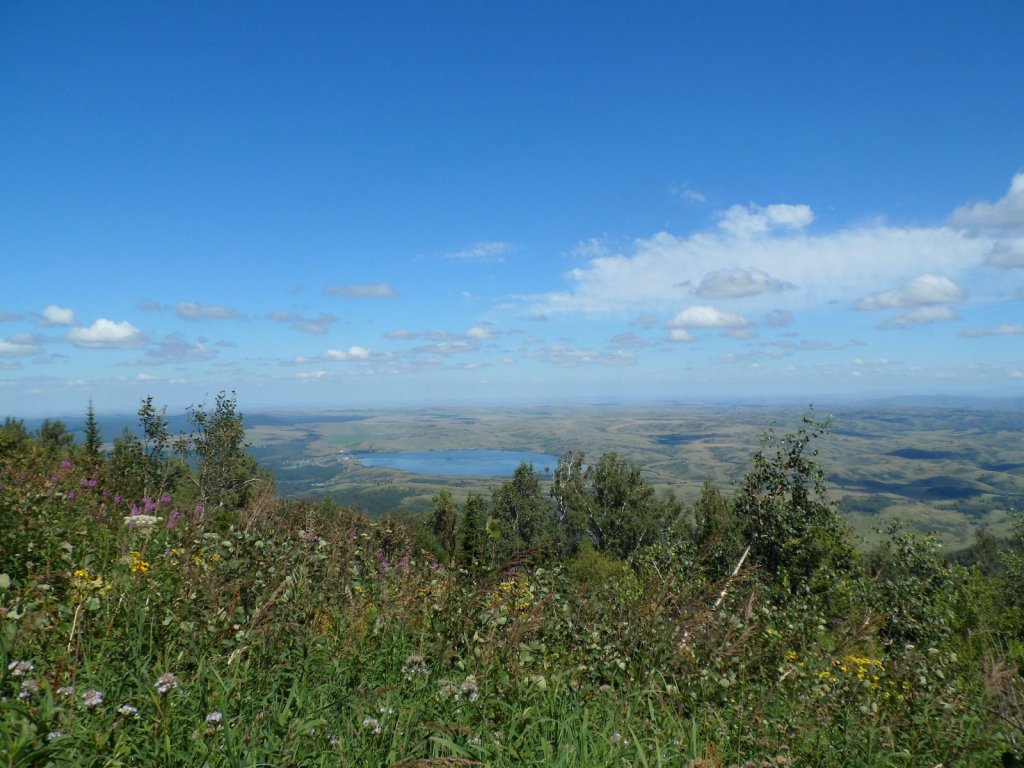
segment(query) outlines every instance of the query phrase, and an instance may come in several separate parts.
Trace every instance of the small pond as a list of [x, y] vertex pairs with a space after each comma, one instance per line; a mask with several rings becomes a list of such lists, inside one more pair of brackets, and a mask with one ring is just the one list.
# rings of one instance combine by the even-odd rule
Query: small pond
[[530, 463], [536, 472], [542, 474], [547, 470], [553, 473], [559, 460], [556, 456], [539, 453], [478, 449], [382, 452], [354, 454], [365, 467], [386, 467], [415, 474], [430, 475], [494, 477], [511, 477], [522, 462]]

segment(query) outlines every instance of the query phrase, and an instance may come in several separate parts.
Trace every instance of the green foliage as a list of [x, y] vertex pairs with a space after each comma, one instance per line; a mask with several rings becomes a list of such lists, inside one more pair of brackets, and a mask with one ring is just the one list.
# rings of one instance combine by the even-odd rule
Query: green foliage
[[673, 498], [658, 499], [654, 490], [642, 476], [640, 468], [622, 459], [614, 452], [603, 454], [595, 464], [583, 468], [584, 454], [578, 452], [561, 457], [555, 473], [551, 494], [555, 502], [557, 517], [567, 529], [573, 541], [590, 541], [596, 550], [624, 559], [630, 558], [643, 546], [651, 544], [659, 539], [668, 521], [675, 520], [682, 510]]
[[796, 587], [808, 584], [818, 570], [825, 567], [845, 568], [852, 555], [848, 532], [839, 519], [827, 495], [823, 471], [816, 461], [817, 447], [811, 447], [812, 441], [829, 433], [830, 423], [815, 420], [812, 413], [804, 417], [804, 427], [777, 439], [770, 428], [763, 436], [761, 450], [753, 456], [751, 469], [744, 479], [733, 501], [736, 516], [742, 521], [745, 539], [751, 547], [751, 558], [776, 584]]
[[492, 503], [495, 517], [498, 519], [507, 552], [514, 552], [533, 545], [549, 537], [551, 532], [549, 509], [540, 485], [540, 478], [530, 464], [523, 462], [516, 470], [512, 478], [502, 483], [492, 494]]
[[744, 527], [733, 506], [716, 485], [709, 479], [703, 485], [700, 498], [693, 508], [693, 541], [696, 548], [712, 573], [720, 577], [728, 575], [739, 558], [746, 544]]
[[198, 498], [206, 514], [214, 510], [229, 511], [242, 507], [254, 496], [258, 488], [269, 481], [269, 477], [259, 475], [255, 461], [245, 450], [244, 416], [238, 412], [235, 394], [222, 392], [216, 396], [214, 407], [208, 411], [203, 406], [193, 405], [186, 408], [191, 433], [176, 440], [175, 450], [183, 457], [189, 457], [195, 464], [193, 479]]
[[470, 494], [463, 504], [458, 536], [458, 561], [461, 566], [470, 570], [476, 570], [488, 564], [491, 559], [486, 526], [488, 515], [488, 509], [486, 501], [483, 497], [477, 494]]
[[[774, 515], [807, 517], [778, 526], [801, 535], [781, 542], [774, 572], [761, 545], [758, 563], [729, 576], [705, 551], [719, 547], [723, 562], [749, 532], [747, 519], [709, 484], [695, 513], [693, 536], [660, 536], [632, 551], [632, 563], [584, 536], [566, 566], [517, 557], [500, 569], [477, 567], [512, 529], [523, 543], [532, 536], [472, 494], [460, 507], [442, 498], [439, 534], [455, 529], [454, 565], [421, 551], [406, 523], [393, 517], [374, 521], [326, 500], [245, 498], [245, 507], [225, 508], [217, 527], [173, 513], [199, 483], [188, 479], [144, 521], [130, 514], [110, 471], [93, 484], [92, 468], [61, 457], [46, 465], [40, 440], [29, 438], [21, 450], [0, 452], [0, 763], [5, 765], [416, 766], [796, 766], [997, 765], [1021, 716], [1020, 642], [1008, 626], [987, 622], [986, 613], [1000, 610], [993, 584], [1020, 575], [1011, 561], [1005, 574], [988, 576], [944, 563], [929, 542], [894, 531], [874, 556], [844, 561], [827, 548], [815, 558], [808, 586], [828, 581], [831, 590], [793, 589], [781, 600], [775, 588], [802, 573], [810, 543], [820, 542], [817, 493], [793, 493], [815, 474], [812, 465], [761, 471], [757, 484]], [[609, 459], [604, 475], [580, 485], [587, 498], [628, 510], [639, 482], [629, 465]], [[139, 461], [138, 473], [124, 466], [118, 478], [145, 477], [148, 455], [141, 441], [122, 440], [119, 462]], [[537, 498], [526, 471], [494, 494], [504, 504]], [[490, 511], [501, 539], [486, 537]]]
[[103, 459], [102, 452], [102, 440], [100, 430], [95, 415], [92, 400], [90, 400], [88, 405], [85, 428], [85, 434], [82, 448], [87, 462], [93, 467], [97, 467], [101, 464]]

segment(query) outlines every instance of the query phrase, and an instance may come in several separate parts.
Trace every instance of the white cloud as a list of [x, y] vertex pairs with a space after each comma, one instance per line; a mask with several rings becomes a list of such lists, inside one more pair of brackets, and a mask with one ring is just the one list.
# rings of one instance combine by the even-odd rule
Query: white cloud
[[1024, 334], [1024, 325], [1011, 325], [1007, 324], [992, 328], [973, 328], [962, 331], [961, 335], [967, 337], [977, 337], [1006, 335], [1015, 335]]
[[583, 365], [602, 365], [611, 366], [632, 365], [637, 361], [634, 353], [623, 350], [619, 350], [609, 353], [591, 349], [575, 349], [559, 343], [545, 349], [535, 352], [527, 353], [527, 358], [540, 360], [556, 367], [573, 367]]
[[6, 358], [25, 356], [36, 354], [39, 350], [38, 346], [26, 339], [11, 336], [5, 339], [0, 340], [0, 357], [8, 357]]
[[690, 306], [678, 313], [668, 324], [668, 328], [716, 328], [740, 327], [748, 324], [747, 319], [740, 314], [718, 310], [709, 306]]
[[364, 360], [370, 358], [370, 351], [365, 347], [354, 345], [345, 350], [331, 349], [326, 350], [321, 356], [323, 359], [336, 361], [347, 360]]
[[139, 382], [149, 382], [156, 381], [158, 377], [142, 372], [138, 373], [134, 379]]
[[472, 244], [464, 249], [446, 254], [442, 257], [447, 259], [488, 263], [499, 263], [504, 261], [504, 255], [514, 249], [511, 243], [498, 241], [481, 241]]
[[386, 282], [379, 283], [344, 285], [329, 285], [323, 289], [323, 294], [352, 298], [393, 298], [399, 294]]
[[1007, 194], [999, 200], [993, 203], [982, 201], [963, 206], [955, 210], [949, 219], [952, 226], [976, 232], [986, 232], [995, 234], [1015, 231], [1024, 232], [1024, 173], [1018, 173], [1013, 178]]
[[734, 205], [720, 214], [719, 227], [734, 236], [743, 238], [777, 229], [799, 230], [808, 226], [814, 219], [813, 211], [806, 205], [775, 204], [762, 207], [754, 204], [748, 206]]
[[941, 305], [928, 305], [914, 308], [894, 316], [882, 323], [880, 327], [885, 328], [896, 328], [936, 322], [959, 320], [959, 316], [955, 309], [949, 306]]
[[769, 312], [764, 315], [761, 322], [765, 325], [771, 327], [783, 327], [792, 323], [794, 319], [793, 313], [786, 310], [781, 310], [777, 309]]
[[293, 331], [319, 335], [325, 334], [329, 326], [337, 321], [337, 317], [330, 313], [323, 313], [313, 318], [306, 317], [287, 311], [275, 311], [267, 314], [266, 318], [277, 323], [286, 324]]
[[226, 319], [237, 319], [241, 316], [237, 311], [220, 305], [207, 305], [196, 302], [180, 302], [174, 306], [174, 312], [181, 318], [187, 320]]
[[307, 372], [303, 372], [295, 374], [295, 378], [304, 382], [320, 379], [328, 376], [328, 372], [324, 370], [317, 370], [319, 371]]
[[691, 334], [683, 328], [671, 328], [668, 337], [670, 341], [677, 342], [688, 342], [695, 341], [696, 337]]
[[985, 262], [987, 266], [1003, 269], [1009, 269], [1024, 268], [1024, 239], [1018, 238], [998, 241], [994, 245]]
[[398, 329], [400, 330], [389, 331], [384, 334], [385, 338], [393, 340], [412, 340], [417, 338], [421, 335], [417, 332], [405, 329]]
[[489, 327], [483, 326], [474, 326], [467, 330], [466, 335], [468, 338], [478, 340], [487, 340], [496, 338], [498, 334], [496, 331]]
[[189, 342], [179, 334], [173, 333], [163, 338], [147, 351], [147, 359], [138, 362], [151, 365], [157, 365], [167, 363], [200, 362], [214, 358], [218, 353], [209, 345], [206, 340], [201, 338], [195, 343]]
[[792, 284], [772, 277], [763, 271], [755, 269], [734, 269], [730, 270], [718, 270], [707, 273], [693, 293], [703, 298], [722, 299], [746, 297], [765, 293], [773, 293], [795, 288]]
[[864, 298], [857, 302], [856, 308], [862, 310], [879, 310], [918, 306], [926, 306], [959, 302], [965, 298], [963, 291], [949, 278], [932, 274], [925, 274], [912, 279], [900, 288], [881, 292]]
[[76, 347], [91, 349], [112, 349], [137, 347], [145, 344], [145, 338], [140, 330], [127, 321], [118, 323], [101, 317], [88, 327], [78, 327], [70, 329], [65, 338]]
[[41, 325], [50, 326], [69, 326], [75, 324], [75, 319], [73, 310], [69, 308], [63, 308], [56, 305], [49, 305], [43, 311]]
[[[763, 311], [821, 306], [833, 301], [846, 304], [927, 270], [952, 276], [983, 263], [992, 243], [946, 227], [900, 228], [874, 224], [821, 235], [781, 236], [770, 234], [758, 239], [738, 239], [715, 233], [698, 233], [684, 239], [665, 232], [634, 242], [632, 253], [598, 256], [566, 274], [570, 286], [565, 290], [522, 297], [526, 316], [583, 315], [635, 312], [649, 313], [686, 300], [690, 285], [698, 284], [709, 272], [755, 268], [776, 280], [799, 287], [784, 293], [746, 297], [747, 301]], [[779, 294], [787, 298], [780, 307]]]

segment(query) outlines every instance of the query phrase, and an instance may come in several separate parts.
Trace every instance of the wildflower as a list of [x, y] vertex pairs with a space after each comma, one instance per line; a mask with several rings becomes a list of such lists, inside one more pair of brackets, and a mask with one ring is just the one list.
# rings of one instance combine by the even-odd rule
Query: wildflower
[[122, 497], [120, 493], [115, 493], [114, 500], [115, 503], [119, 503], [122, 501]]
[[159, 499], [159, 503], [163, 505], [167, 505], [171, 503], [172, 499], [170, 495], [165, 493]]
[[8, 664], [8, 669], [13, 677], [20, 677], [34, 670], [35, 666], [31, 661], [23, 660], [16, 660]]
[[172, 509], [172, 510], [165, 528], [169, 531], [174, 529], [181, 514], [177, 508]]
[[26, 699], [41, 692], [41, 687], [39, 681], [33, 678], [28, 678], [22, 681], [20, 690], [18, 696], [19, 699]]
[[223, 715], [220, 711], [212, 711], [205, 716], [205, 722], [209, 724], [215, 725], [219, 725], [221, 723]]
[[65, 497], [67, 501], [74, 501], [77, 497], [77, 496], [76, 492], [72, 491], [71, 491], [66, 494], [66, 497]]
[[117, 709], [117, 713], [123, 716], [132, 716], [138, 719], [138, 710], [135, 706], [128, 704], [124, 704]]
[[104, 694], [101, 690], [91, 689], [84, 692], [82, 695], [83, 704], [88, 708], [96, 707], [103, 704]]
[[150, 563], [143, 558], [142, 554], [138, 551], [132, 551], [129, 556], [130, 560], [130, 569], [132, 574], [146, 574], [150, 568]]
[[74, 695], [76, 690], [74, 685], [70, 685], [68, 686], [62, 686], [57, 688], [56, 693], [60, 698], [66, 698]]
[[193, 520], [202, 520], [205, 510], [205, 506], [201, 503], [197, 503], [194, 508], [194, 513]]
[[47, 741], [52, 741], [62, 737], [66, 734], [59, 730], [55, 730], [48, 733], [46, 737]]
[[372, 717], [365, 717], [362, 722], [363, 726], [373, 731], [374, 734], [379, 734], [383, 731], [379, 719]]
[[621, 742], [623, 737], [620, 732], [615, 732], [609, 737], [609, 741], [614, 744]]
[[173, 673], [165, 673], [158, 678], [154, 685], [160, 694], [165, 694], [172, 689], [178, 687], [178, 679]]
[[70, 470], [73, 466], [72, 462], [68, 459], [64, 459], [61, 464], [61, 470]]
[[137, 508], [133, 508], [133, 513], [123, 519], [126, 527], [133, 528], [148, 528], [160, 522], [160, 518], [152, 515], [144, 514], [135, 514], [134, 511]]
[[415, 675], [422, 674], [424, 675], [429, 674], [429, 670], [422, 655], [416, 654], [410, 654], [407, 659], [401, 670], [407, 680], [411, 680]]

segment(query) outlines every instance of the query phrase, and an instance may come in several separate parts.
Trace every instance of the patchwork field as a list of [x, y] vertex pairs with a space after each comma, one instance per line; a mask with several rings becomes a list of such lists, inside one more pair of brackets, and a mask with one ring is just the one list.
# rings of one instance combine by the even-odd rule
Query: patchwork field
[[[726, 491], [744, 474], [762, 433], [773, 425], [779, 435], [798, 427], [806, 409], [782, 406], [720, 405], [610, 405], [515, 408], [438, 408], [350, 411], [247, 413], [247, 434], [256, 458], [275, 473], [280, 493], [287, 495], [325, 495], [373, 513], [427, 511], [433, 493], [448, 487], [458, 498], [472, 492], [487, 493], [500, 479], [416, 475], [391, 469], [362, 467], [356, 452], [488, 449], [537, 452], [558, 455], [577, 450], [592, 458], [611, 450], [642, 466], [646, 478], [664, 492], [671, 491], [686, 503], [695, 500], [704, 481], [710, 477]], [[887, 403], [814, 408], [817, 417], [831, 416], [833, 435], [820, 443], [820, 458], [841, 511], [865, 537], [894, 519], [906, 520], [918, 529], [936, 532], [951, 548], [970, 543], [977, 527], [985, 523], [997, 532], [1004, 528], [1009, 514], [1024, 503], [1024, 407], [1018, 400], [949, 406]]]

